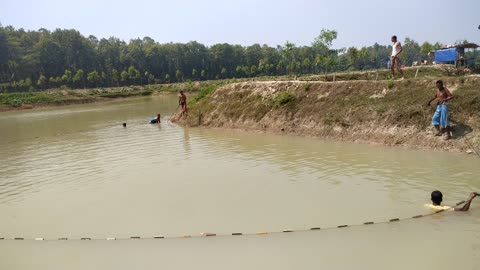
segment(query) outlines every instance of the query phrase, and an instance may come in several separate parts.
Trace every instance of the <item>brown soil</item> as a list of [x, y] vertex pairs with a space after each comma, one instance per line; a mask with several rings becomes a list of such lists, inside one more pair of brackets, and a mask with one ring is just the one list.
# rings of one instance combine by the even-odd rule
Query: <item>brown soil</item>
[[429, 107], [425, 105], [435, 92], [435, 81], [439, 78], [407, 79], [400, 81], [364, 81], [360, 80], [337, 82], [287, 81], [244, 82], [227, 85], [218, 89], [197, 102], [190, 109], [189, 116], [182, 118], [177, 114], [173, 120], [183, 125], [249, 130], [325, 138], [343, 141], [362, 142], [453, 151], [465, 151], [472, 150], [467, 145], [466, 136], [473, 145], [480, 145], [480, 139], [480, 76], [473, 76], [443, 78], [447, 88], [453, 91], [455, 98], [450, 105], [450, 117], [453, 129], [453, 139], [447, 141], [440, 137], [434, 137], [431, 119], [435, 105]]

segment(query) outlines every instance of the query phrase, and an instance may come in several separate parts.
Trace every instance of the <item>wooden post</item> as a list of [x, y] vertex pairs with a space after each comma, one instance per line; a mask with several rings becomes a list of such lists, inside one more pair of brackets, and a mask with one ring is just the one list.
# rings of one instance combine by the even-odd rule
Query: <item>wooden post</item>
[[416, 79], [419, 71], [419, 67], [417, 67], [416, 74], [415, 73], [415, 77]]

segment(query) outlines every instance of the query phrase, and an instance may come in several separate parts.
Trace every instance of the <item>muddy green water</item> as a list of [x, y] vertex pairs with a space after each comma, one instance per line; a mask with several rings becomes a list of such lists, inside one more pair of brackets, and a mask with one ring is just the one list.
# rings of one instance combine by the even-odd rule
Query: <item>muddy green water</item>
[[[428, 212], [422, 205], [428, 201], [430, 192], [435, 189], [443, 191], [446, 205], [466, 198], [470, 190], [480, 191], [480, 159], [467, 155], [341, 143], [294, 137], [205, 129], [185, 129], [168, 123], [168, 117], [177, 107], [175, 96], [167, 96], [124, 100], [86, 105], [0, 113], [0, 237], [95, 238], [166, 235], [175, 236], [187, 234], [273, 231], [322, 227], [386, 220], [397, 217], [406, 217]], [[469, 213], [447, 213], [425, 218], [394, 223], [340, 229], [255, 236], [149, 240], [98, 241], [26, 241], [0, 240], [0, 269], [311, 269], [480, 269], [480, 201], [476, 200]], [[163, 121], [160, 125], [149, 125], [146, 121], [157, 113], [162, 113]], [[127, 121], [127, 129], [120, 125]]]

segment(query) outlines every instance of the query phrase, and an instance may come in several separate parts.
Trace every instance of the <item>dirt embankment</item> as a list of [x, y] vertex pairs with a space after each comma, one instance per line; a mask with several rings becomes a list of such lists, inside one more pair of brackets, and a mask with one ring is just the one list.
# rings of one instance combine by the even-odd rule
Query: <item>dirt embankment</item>
[[466, 136], [473, 145], [480, 145], [480, 76], [473, 75], [464, 77], [449, 77], [443, 79], [446, 85], [453, 93], [455, 97], [450, 104], [450, 116], [454, 139], [446, 141], [441, 137], [434, 137], [431, 125], [431, 117], [435, 108], [435, 102], [429, 107], [425, 106], [435, 92], [435, 78], [407, 79], [400, 81], [354, 81], [332, 82], [292, 81], [241, 82], [221, 87], [197, 100], [191, 105], [188, 117], [181, 118], [177, 115], [174, 120], [183, 125], [241, 129], [290, 134], [358, 142], [363, 142], [454, 151], [471, 151], [465, 140]]

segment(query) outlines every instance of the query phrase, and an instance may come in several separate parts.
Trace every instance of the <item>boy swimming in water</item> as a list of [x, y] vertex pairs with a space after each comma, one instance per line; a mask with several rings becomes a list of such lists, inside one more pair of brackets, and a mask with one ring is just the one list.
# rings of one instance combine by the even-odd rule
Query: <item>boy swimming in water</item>
[[479, 195], [478, 193], [474, 192], [471, 193], [469, 197], [465, 203], [462, 207], [455, 208], [450, 206], [440, 205], [443, 200], [443, 195], [440, 191], [436, 190], [431, 193], [431, 198], [432, 204], [426, 204], [425, 206], [432, 209], [436, 210], [455, 211], [468, 211], [470, 207], [472, 201], [475, 197]]
[[156, 118], [151, 118], [149, 122], [151, 124], [161, 123], [161, 115], [159, 114], [158, 113]]

